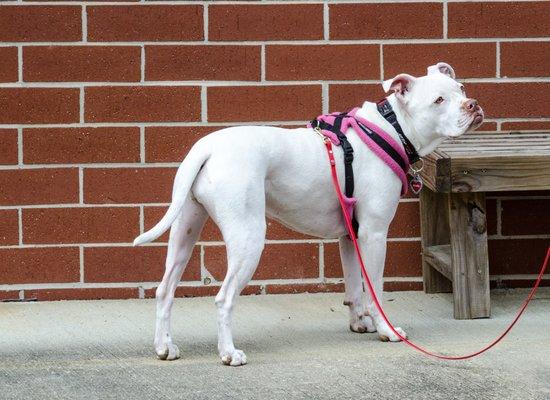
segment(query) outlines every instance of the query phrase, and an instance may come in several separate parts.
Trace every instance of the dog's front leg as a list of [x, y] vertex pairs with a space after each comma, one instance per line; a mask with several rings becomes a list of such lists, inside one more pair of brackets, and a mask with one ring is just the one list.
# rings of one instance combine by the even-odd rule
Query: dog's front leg
[[[382, 305], [383, 285], [383, 276], [386, 253], [387, 239], [387, 229], [377, 229], [369, 228], [367, 224], [361, 224], [359, 232], [359, 243], [367, 271], [374, 287], [375, 293]], [[367, 309], [374, 322], [375, 326], [381, 341], [400, 341], [399, 337], [391, 330], [380, 314], [367, 287], [366, 293], [367, 301]], [[401, 328], [397, 327], [396, 329], [402, 336], [406, 337], [406, 333]]]
[[350, 330], [358, 333], [373, 332], [377, 331], [371, 318], [367, 313], [364, 302], [362, 278], [359, 264], [355, 253], [355, 249], [349, 237], [346, 236], [339, 239], [339, 246], [345, 284], [345, 294], [344, 305], [349, 306], [350, 320]]

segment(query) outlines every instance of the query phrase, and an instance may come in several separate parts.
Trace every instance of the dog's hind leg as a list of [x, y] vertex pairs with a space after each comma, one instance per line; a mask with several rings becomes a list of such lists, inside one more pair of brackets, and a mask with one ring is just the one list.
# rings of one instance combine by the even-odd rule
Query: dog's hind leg
[[188, 196], [180, 214], [171, 227], [166, 260], [166, 268], [162, 281], [156, 291], [157, 310], [155, 339], [154, 343], [156, 353], [161, 360], [173, 360], [179, 358], [179, 349], [172, 342], [170, 322], [174, 293], [192, 253], [194, 246], [209, 215], [201, 205]]
[[225, 218], [219, 225], [226, 243], [228, 266], [227, 273], [220, 290], [215, 299], [218, 312], [218, 346], [219, 354], [224, 364], [234, 366], [245, 365], [247, 361], [244, 352], [235, 348], [232, 333], [232, 317], [236, 299], [252, 277], [256, 269], [264, 247], [266, 228], [264, 198], [257, 198], [252, 200], [255, 204], [248, 204], [248, 209], [244, 200], [241, 204], [244, 208], [239, 207], [235, 211], [235, 203], [231, 209], [232, 218]]
[[349, 238], [346, 236], [339, 239], [339, 246], [345, 284], [345, 296], [344, 305], [349, 306], [350, 320], [350, 330], [359, 333], [372, 332], [377, 331], [371, 318], [368, 314], [365, 307], [363, 292], [362, 277], [359, 264], [356, 257], [354, 246]]

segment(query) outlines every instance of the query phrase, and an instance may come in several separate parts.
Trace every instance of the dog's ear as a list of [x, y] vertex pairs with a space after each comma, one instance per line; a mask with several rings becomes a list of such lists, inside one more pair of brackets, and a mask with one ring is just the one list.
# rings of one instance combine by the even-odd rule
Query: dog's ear
[[439, 62], [435, 65], [433, 65], [427, 68], [427, 75], [431, 75], [435, 73], [441, 73], [448, 76], [453, 79], [456, 79], [456, 75], [454, 69], [448, 64], [443, 62]]
[[416, 79], [416, 78], [408, 74], [400, 74], [389, 80], [384, 81], [382, 85], [385, 92], [391, 91], [395, 92], [397, 97], [403, 98], [406, 92], [410, 91], [410, 90]]

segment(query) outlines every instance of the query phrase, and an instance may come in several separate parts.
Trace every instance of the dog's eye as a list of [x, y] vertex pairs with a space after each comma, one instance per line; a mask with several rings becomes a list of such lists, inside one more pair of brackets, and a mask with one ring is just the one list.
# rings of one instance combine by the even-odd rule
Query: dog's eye
[[443, 102], [444, 100], [444, 98], [440, 96], [440, 97], [437, 98], [434, 102], [435, 104], [439, 104]]
[[461, 85], [460, 88], [463, 94], [464, 92], [465, 94], [465, 89], [463, 85]]

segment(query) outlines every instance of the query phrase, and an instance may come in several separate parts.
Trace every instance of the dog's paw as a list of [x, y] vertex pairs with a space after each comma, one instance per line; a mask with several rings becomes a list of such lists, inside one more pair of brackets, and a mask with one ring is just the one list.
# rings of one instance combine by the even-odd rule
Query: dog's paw
[[167, 343], [157, 346], [155, 346], [155, 350], [158, 358], [161, 360], [169, 360], [167, 361], [175, 360], [179, 358], [180, 358], [180, 353], [179, 349], [175, 344], [171, 343]]
[[[381, 329], [379, 327], [378, 331], [379, 335], [379, 339], [384, 342], [397, 342], [401, 341], [401, 338], [394, 333], [389, 327], [385, 327]], [[395, 327], [395, 329], [402, 337], [407, 338], [407, 334], [399, 327]]]
[[225, 365], [235, 366], [239, 366], [247, 364], [247, 359], [245, 353], [240, 350], [236, 349], [231, 352], [226, 353], [228, 354], [223, 354], [221, 357], [222, 363]]
[[361, 333], [371, 333], [376, 331], [376, 328], [371, 317], [367, 315], [364, 316], [362, 316], [359, 320], [350, 323], [350, 329], [352, 332]]

